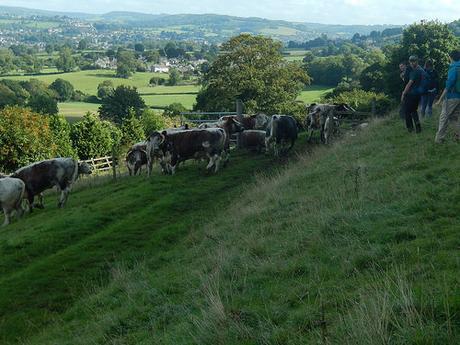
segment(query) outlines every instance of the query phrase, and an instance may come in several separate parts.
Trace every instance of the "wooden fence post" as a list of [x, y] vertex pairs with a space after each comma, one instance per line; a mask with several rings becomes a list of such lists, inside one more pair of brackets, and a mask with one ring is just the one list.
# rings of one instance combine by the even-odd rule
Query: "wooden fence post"
[[239, 99], [237, 99], [236, 102], [236, 109], [237, 117], [238, 119], [242, 119], [243, 115], [243, 102]]
[[112, 162], [111, 166], [112, 164], [113, 179], [116, 180], [117, 178], [117, 174], [116, 170], [115, 159], [116, 154], [115, 145], [112, 149], [112, 155], [111, 160], [112, 158]]
[[374, 117], [376, 116], [376, 98], [372, 98], [371, 106], [373, 107], [371, 109], [372, 117]]

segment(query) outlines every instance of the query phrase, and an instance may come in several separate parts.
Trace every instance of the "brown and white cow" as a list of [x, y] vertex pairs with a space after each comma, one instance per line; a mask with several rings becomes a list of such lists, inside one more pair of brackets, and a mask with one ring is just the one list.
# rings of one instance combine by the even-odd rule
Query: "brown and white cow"
[[337, 131], [339, 123], [339, 119], [336, 112], [347, 111], [354, 111], [352, 108], [345, 104], [317, 104], [313, 103], [308, 108], [308, 112], [307, 116], [305, 120], [305, 127], [309, 132], [309, 141], [311, 141], [314, 131], [320, 131], [320, 138], [321, 142], [327, 144], [334, 133]]
[[32, 209], [35, 196], [39, 196], [40, 201], [37, 207], [42, 208], [44, 207], [41, 193], [46, 190], [56, 186], [60, 195], [58, 203], [58, 207], [62, 208], [65, 204], [73, 184], [81, 174], [91, 174], [91, 167], [85, 162], [80, 163], [76, 160], [72, 158], [55, 158], [34, 163], [25, 167], [21, 168], [12, 174], [11, 177], [18, 178], [22, 180], [25, 184], [26, 197], [28, 201], [30, 212]]
[[230, 115], [221, 117], [217, 123], [217, 124], [222, 123], [228, 119], [232, 118], [238, 122], [245, 130], [266, 130], [267, 127], [270, 120], [269, 116], [259, 113], [261, 114], [246, 116], [239, 117], [236, 115]]
[[[160, 144], [164, 143], [164, 138], [160, 132], [154, 130], [147, 138], [145, 142], [146, 143], [147, 163], [147, 168], [148, 176], [151, 176], [154, 161], [158, 160], [163, 173], [167, 173], [167, 168], [164, 156], [166, 152], [164, 146]], [[190, 130], [188, 123], [179, 127], [169, 128], [162, 132], [170, 133], [181, 132]]]
[[266, 137], [266, 131], [260, 130], [246, 130], [238, 134], [237, 145], [238, 149], [243, 149], [254, 150], [259, 153], [266, 149], [266, 145], [265, 141]]
[[5, 219], [2, 226], [6, 226], [10, 223], [11, 217], [14, 211], [16, 211], [16, 215], [18, 218], [22, 216], [23, 212], [22, 201], [24, 197], [25, 189], [25, 185], [23, 181], [19, 179], [15, 178], [8, 177], [1, 175], [4, 177], [0, 177], [0, 205], [3, 210]]
[[148, 162], [147, 155], [147, 153], [145, 149], [137, 148], [136, 149], [132, 149], [127, 153], [126, 158], [126, 163], [128, 170], [130, 176], [140, 174], [143, 166], [147, 166]]
[[168, 173], [174, 174], [179, 163], [183, 162], [190, 159], [196, 159], [205, 156], [209, 159], [207, 170], [214, 168], [214, 172], [219, 171], [220, 162], [225, 151], [227, 140], [227, 135], [224, 129], [220, 128], [211, 128], [209, 129], [198, 129], [168, 133], [165, 131], [159, 134], [162, 136], [157, 136], [158, 139], [163, 138], [163, 141], [158, 145], [159, 149], [163, 151], [163, 160], [166, 164]]

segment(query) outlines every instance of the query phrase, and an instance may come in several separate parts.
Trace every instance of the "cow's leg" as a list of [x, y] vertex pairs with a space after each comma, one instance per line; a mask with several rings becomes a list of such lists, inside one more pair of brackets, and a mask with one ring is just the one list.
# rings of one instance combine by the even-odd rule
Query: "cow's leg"
[[32, 207], [35, 207], [40, 209], [44, 209], [44, 198], [43, 193], [39, 193], [38, 196], [38, 201], [34, 206], [33, 201], [33, 197], [32, 200]]
[[33, 195], [30, 193], [28, 193], [27, 200], [28, 206], [28, 210], [31, 214], [33, 212], [34, 204], [34, 195]]
[[7, 226], [10, 222], [10, 210], [6, 209], [8, 208], [3, 208], [4, 214], [4, 218], [5, 218], [3, 223], [2, 226]]
[[209, 160], [208, 164], [206, 168], [208, 171], [214, 166], [215, 162], [215, 155], [210, 154], [208, 153], [207, 155], [209, 159]]
[[151, 157], [148, 159], [147, 170], [147, 174], [150, 178], [151, 174], [153, 165], [153, 159]]
[[309, 132], [308, 142], [311, 143], [312, 138], [314, 130], [313, 132], [313, 128], [312, 130], [310, 127]]
[[59, 201], [58, 206], [59, 208], [63, 208], [65, 205], [67, 201], [69, 193], [70, 193], [72, 185], [70, 184], [66, 185], [64, 184], [60, 186], [61, 192]]
[[320, 134], [320, 139], [322, 143], [326, 143], [325, 140], [324, 129], [321, 129]]
[[214, 172], [217, 173], [219, 169], [221, 158], [221, 156], [217, 154], [213, 157], [215, 157], [215, 161], [214, 162], [215, 168]]

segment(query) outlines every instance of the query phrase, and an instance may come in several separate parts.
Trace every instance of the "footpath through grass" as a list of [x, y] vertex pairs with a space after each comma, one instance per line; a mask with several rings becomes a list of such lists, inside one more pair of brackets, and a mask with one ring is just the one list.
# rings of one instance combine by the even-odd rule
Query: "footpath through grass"
[[241, 155], [220, 175], [205, 178], [191, 165], [175, 177], [133, 178], [72, 194], [68, 209], [62, 211], [51, 207], [1, 232], [0, 343], [41, 344], [435, 344], [458, 344], [460, 340], [460, 256], [460, 146], [452, 142], [440, 146], [433, 143], [435, 121], [425, 121], [422, 135], [408, 134], [399, 119], [379, 121], [355, 136], [349, 136], [332, 147], [320, 147], [310, 150], [277, 172], [251, 179], [252, 171], [272, 166], [267, 158]]

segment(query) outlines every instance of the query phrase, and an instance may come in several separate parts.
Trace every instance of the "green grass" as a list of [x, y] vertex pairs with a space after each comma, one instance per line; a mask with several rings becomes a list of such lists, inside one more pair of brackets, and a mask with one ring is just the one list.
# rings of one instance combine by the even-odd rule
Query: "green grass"
[[325, 95], [326, 93], [330, 92], [334, 89], [333, 88], [326, 86], [312, 85], [303, 90], [297, 99], [298, 100], [305, 102], [307, 104], [320, 101], [321, 97]]
[[[167, 75], [158, 73], [138, 72], [128, 79], [115, 78], [115, 71], [101, 70], [82, 71], [67, 73], [59, 73], [54, 69], [47, 69], [45, 72], [50, 74], [43, 74], [35, 76], [4, 76], [0, 78], [19, 80], [28, 80], [32, 78], [38, 79], [50, 84], [58, 78], [66, 79], [73, 85], [75, 89], [94, 96], [97, 92], [97, 85], [105, 80], [111, 80], [115, 86], [122, 85], [127, 85], [136, 87], [148, 106], [163, 107], [175, 102], [181, 103], [187, 108], [191, 110], [195, 101], [196, 95], [200, 87], [196, 85], [161, 86], [153, 87], [149, 87], [149, 80], [153, 75], [168, 79]], [[82, 116], [88, 111], [94, 111], [99, 106], [92, 104], [70, 102], [72, 103], [60, 104], [60, 110], [65, 116], [69, 115], [72, 120]]]
[[71, 123], [76, 121], [88, 112], [97, 113], [100, 105], [95, 103], [75, 102], [67, 102], [63, 103], [59, 103], [59, 113], [67, 118]]
[[136, 86], [140, 91], [144, 89], [148, 89], [148, 86], [150, 78], [155, 75], [165, 77], [165, 75], [161, 74], [145, 72], [138, 72], [128, 79], [116, 78], [115, 75], [115, 71], [109, 70], [90, 70], [88, 71], [80, 71], [68, 73], [61, 73], [32, 76], [6, 76], [0, 77], [5, 79], [24, 80], [28, 80], [31, 78], [39, 79], [49, 84], [53, 82], [55, 79], [60, 78], [67, 80], [77, 89], [85, 93], [95, 95], [97, 92], [97, 88], [98, 84], [105, 80], [111, 80], [115, 86], [122, 85]]
[[54, 198], [46, 208], [0, 231], [0, 343], [5, 344], [399, 344], [458, 344], [460, 339], [459, 257], [460, 201], [460, 147], [452, 141], [440, 146], [433, 143], [436, 124], [434, 120], [424, 122], [422, 135], [408, 134], [399, 119], [385, 119], [360, 132], [350, 133], [333, 147], [313, 145], [298, 144], [299, 157], [288, 162], [242, 153], [234, 154], [229, 166], [218, 175], [206, 176], [194, 164], [188, 164], [175, 176], [134, 177], [96, 185], [73, 192], [66, 209], [57, 211]]

